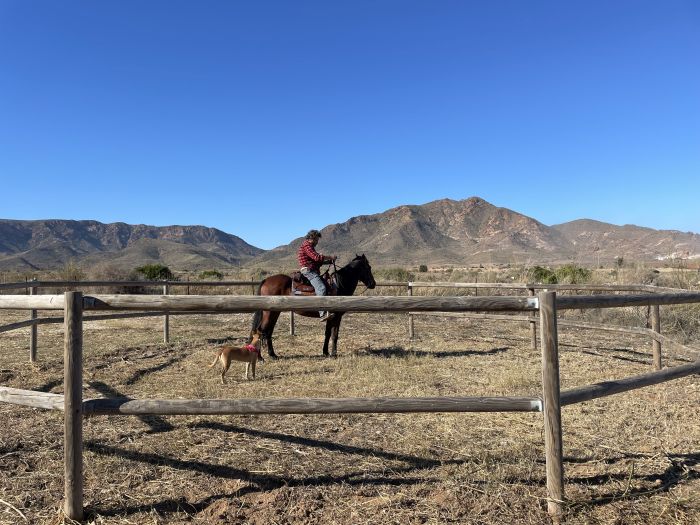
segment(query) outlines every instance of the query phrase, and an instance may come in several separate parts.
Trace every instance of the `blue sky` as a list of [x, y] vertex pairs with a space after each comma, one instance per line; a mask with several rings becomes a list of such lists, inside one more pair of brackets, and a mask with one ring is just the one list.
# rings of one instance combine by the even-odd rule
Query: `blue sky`
[[475, 195], [551, 225], [580, 218], [700, 233], [700, 2], [691, 1], [361, 1], [346, 2], [266, 1], [121, 1], [101, 2], [0, 0], [0, 219], [82, 219], [152, 225], [198, 224], [219, 228], [263, 249], [285, 244], [307, 231], [404, 204], [421, 204], [441, 198], [463, 199]]

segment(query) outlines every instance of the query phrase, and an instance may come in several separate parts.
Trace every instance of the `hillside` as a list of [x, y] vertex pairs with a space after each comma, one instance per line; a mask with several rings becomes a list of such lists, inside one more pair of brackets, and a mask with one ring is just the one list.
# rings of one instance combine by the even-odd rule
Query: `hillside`
[[[462, 201], [444, 199], [421, 205], [400, 206], [379, 214], [355, 217], [343, 223], [327, 226], [321, 230], [323, 236], [318, 248], [325, 253], [339, 254], [343, 260], [357, 252], [365, 253], [374, 264], [387, 265], [461, 265], [477, 263], [506, 263], [536, 261], [566, 261], [575, 256], [575, 248], [563, 234], [533, 219], [513, 211], [495, 206], [476, 196]], [[253, 265], [294, 266], [294, 252], [301, 242], [301, 237], [288, 244], [265, 253], [252, 260]]]
[[700, 258], [700, 234], [670, 230], [658, 230], [632, 225], [619, 226], [588, 219], [582, 219], [552, 226], [554, 229], [562, 233], [574, 246], [579, 259], [590, 261], [602, 260], [607, 261], [620, 257], [632, 260], [658, 260]]
[[[620, 257], [628, 261], [653, 261], [677, 258], [700, 259], [700, 234], [661, 230], [630, 225], [618, 226], [588, 219], [583, 219], [551, 226], [506, 208], [497, 207], [478, 197], [462, 200], [443, 199], [420, 205], [402, 205], [377, 214], [356, 216], [344, 222], [323, 227], [319, 249], [322, 253], [339, 255], [341, 263], [358, 253], [365, 253], [374, 266], [465, 266], [475, 264], [554, 264], [575, 261], [582, 264], [611, 265]], [[180, 270], [241, 266], [263, 268], [269, 271], [285, 271], [296, 267], [296, 250], [302, 240], [301, 236], [286, 245], [267, 251], [252, 246], [239, 237], [205, 226], [174, 226], [160, 227], [119, 223], [105, 224], [95, 221], [46, 220], [35, 221], [0, 220], [0, 270], [40, 270], [60, 267], [69, 262], [84, 266], [106, 262], [129, 270], [143, 264], [159, 262]]]
[[240, 265], [263, 251], [247, 243], [240, 238], [215, 229], [201, 226], [171, 226], [161, 227], [120, 223], [106, 224], [94, 221], [47, 220], [27, 221], [0, 220], [0, 269], [11, 270], [33, 270], [55, 268], [72, 261], [81, 265], [94, 264], [106, 261], [129, 268], [142, 264], [161, 262], [177, 268], [195, 268]]

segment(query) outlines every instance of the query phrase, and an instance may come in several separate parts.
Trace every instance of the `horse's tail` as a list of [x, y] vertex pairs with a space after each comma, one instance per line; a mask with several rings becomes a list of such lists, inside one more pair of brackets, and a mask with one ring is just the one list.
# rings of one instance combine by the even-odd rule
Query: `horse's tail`
[[251, 335], [259, 330], [262, 320], [262, 310], [259, 310], [254, 312], [251, 324]]
[[[254, 334], [259, 331], [262, 321], [262, 309], [254, 312], [251, 324], [250, 338], [248, 344], [252, 342]], [[262, 287], [265, 281], [264, 279], [259, 285], [256, 291], [255, 290], [255, 295], [260, 296]]]
[[254, 312], [251, 324], [250, 339], [249, 343], [251, 342], [255, 333], [258, 332], [262, 322], [262, 310], [257, 310], [259, 311]]

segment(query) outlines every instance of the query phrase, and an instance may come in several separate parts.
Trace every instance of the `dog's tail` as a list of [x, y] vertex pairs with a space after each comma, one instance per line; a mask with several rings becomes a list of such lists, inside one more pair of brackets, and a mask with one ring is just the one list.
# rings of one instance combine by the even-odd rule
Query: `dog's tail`
[[208, 368], [210, 368], [214, 367], [219, 360], [223, 350], [221, 349], [219, 349], [214, 360]]

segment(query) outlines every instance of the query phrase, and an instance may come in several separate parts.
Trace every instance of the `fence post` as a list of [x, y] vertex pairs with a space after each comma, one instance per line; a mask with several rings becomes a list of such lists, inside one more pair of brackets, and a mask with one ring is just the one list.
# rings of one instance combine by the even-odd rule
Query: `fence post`
[[65, 292], [64, 323], [64, 474], [64, 488], [65, 492], [64, 513], [70, 519], [76, 521], [83, 521], [83, 447], [82, 436], [83, 432], [82, 385], [82, 355], [83, 335], [82, 331], [83, 311], [83, 297], [82, 292]]
[[[409, 339], [414, 339], [414, 317], [410, 311], [408, 314], [408, 323], [409, 335]], [[413, 286], [411, 282], [408, 282], [407, 293], [408, 297], [413, 295]]]
[[[531, 314], [532, 320], [529, 321], [530, 332], [531, 336], [531, 346], [533, 350], [537, 350], [537, 336], [536, 319], [537, 313], [533, 311]], [[535, 296], [535, 288], [528, 288], [528, 296]]]
[[[169, 343], [169, 316], [166, 310], [163, 320], [164, 343]], [[163, 294], [167, 296], [169, 292], [169, 288], [167, 283], [163, 285]]]
[[564, 500], [563, 467], [563, 453], [561, 419], [559, 370], [557, 325], [556, 314], [556, 292], [539, 292], [540, 332], [541, 346], [542, 350], [543, 408], [545, 435], [546, 472], [548, 500], [548, 511], [554, 523], [559, 523], [562, 518], [562, 504]]
[[[30, 344], [29, 355], [30, 363], [36, 362], [37, 356], [38, 331], [37, 328], [38, 328], [36, 324], [32, 324], [30, 330]], [[37, 295], [39, 289], [35, 286], [31, 286], [29, 289], [30, 295]], [[37, 319], [37, 310], [33, 308], [30, 312], [30, 319], [33, 320]], [[33, 281], [37, 281], [34, 278]]]
[[295, 335], [295, 321], [294, 312], [290, 310], [290, 314], [289, 333], [291, 335]]
[[[662, 366], [661, 355], [661, 343], [655, 339], [652, 340], [653, 359], [654, 369], [657, 370], [661, 370]], [[660, 305], [651, 305], [651, 318], [652, 330], [657, 333], [661, 333], [660, 324]]]

